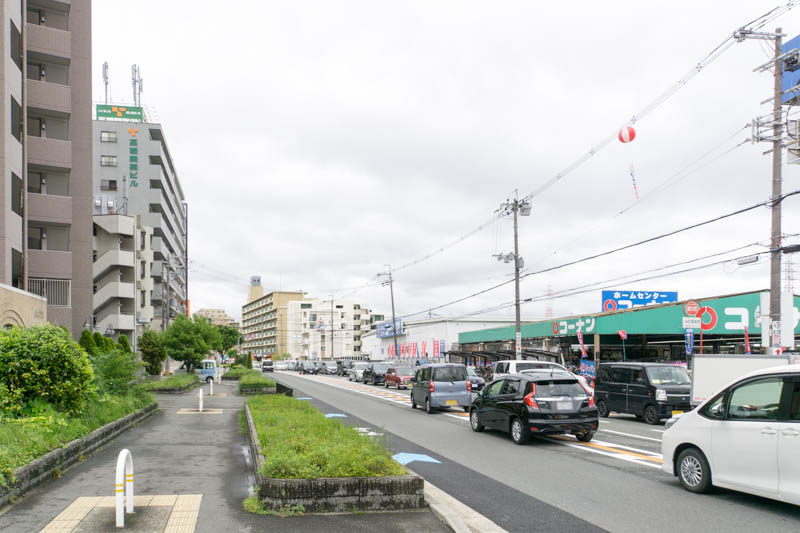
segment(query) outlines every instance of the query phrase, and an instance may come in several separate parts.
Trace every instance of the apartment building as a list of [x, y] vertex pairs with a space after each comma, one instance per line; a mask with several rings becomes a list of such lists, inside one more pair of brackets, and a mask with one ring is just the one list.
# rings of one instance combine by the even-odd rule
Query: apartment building
[[77, 337], [83, 324], [92, 314], [92, 298], [91, 59], [91, 0], [28, 0], [24, 2], [0, 2], [3, 20], [0, 25], [3, 59], [0, 63], [0, 82], [3, 120], [0, 126], [0, 211], [0, 282], [34, 293], [46, 299], [48, 321], [65, 326]]
[[287, 314], [288, 304], [293, 301], [302, 301], [306, 299], [303, 291], [275, 291], [259, 297], [263, 290], [260, 285], [260, 278], [252, 277], [249, 295], [250, 300], [242, 308], [242, 326], [241, 331], [245, 338], [241, 346], [242, 350], [260, 356], [267, 356], [275, 354], [282, 354], [288, 352], [287, 325]]
[[153, 287], [149, 295], [153, 308], [152, 329], [164, 329], [176, 314], [188, 314], [187, 285], [187, 204], [162, 125], [147, 122], [141, 107], [98, 105], [96, 109], [97, 118], [93, 123], [92, 141], [94, 153], [93, 176], [93, 211], [95, 215], [120, 214], [141, 216], [144, 225], [153, 229], [151, 246], [153, 256], [151, 274]]
[[223, 309], [199, 309], [195, 314], [202, 316], [208, 319], [213, 326], [228, 326], [238, 328], [239, 326], [236, 320], [228, 315]]
[[93, 258], [93, 329], [116, 339], [124, 333], [134, 347], [145, 326], [151, 324], [154, 314], [151, 298], [153, 283], [151, 273], [153, 254], [150, 245], [152, 238], [152, 228], [142, 225], [142, 216], [106, 215], [94, 215]]
[[292, 301], [287, 304], [287, 329], [288, 351], [295, 359], [361, 359], [366, 357], [362, 351], [362, 335], [375, 328], [376, 324], [383, 321], [383, 315], [376, 314], [366, 307], [356, 302], [345, 300], [316, 300]]

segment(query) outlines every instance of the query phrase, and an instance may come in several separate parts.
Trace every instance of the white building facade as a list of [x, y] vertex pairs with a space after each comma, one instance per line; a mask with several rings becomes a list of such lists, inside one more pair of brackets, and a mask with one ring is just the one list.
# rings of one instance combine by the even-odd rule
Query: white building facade
[[408, 361], [411, 365], [416, 362], [445, 362], [447, 353], [453, 345], [458, 343], [458, 336], [460, 332], [514, 325], [514, 320], [506, 318], [468, 318], [454, 319], [443, 317], [405, 321], [399, 321], [397, 339], [398, 353], [395, 353], [394, 340], [391, 330], [391, 320], [383, 323], [387, 328], [378, 324], [376, 329], [362, 336], [362, 354], [366, 360]]

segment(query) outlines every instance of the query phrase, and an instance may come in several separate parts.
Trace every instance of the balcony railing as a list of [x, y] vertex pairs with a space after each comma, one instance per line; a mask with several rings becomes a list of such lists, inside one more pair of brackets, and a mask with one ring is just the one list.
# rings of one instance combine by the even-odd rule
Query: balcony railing
[[46, 298], [48, 306], [56, 307], [71, 307], [71, 280], [39, 278], [28, 278], [28, 291], [39, 296]]

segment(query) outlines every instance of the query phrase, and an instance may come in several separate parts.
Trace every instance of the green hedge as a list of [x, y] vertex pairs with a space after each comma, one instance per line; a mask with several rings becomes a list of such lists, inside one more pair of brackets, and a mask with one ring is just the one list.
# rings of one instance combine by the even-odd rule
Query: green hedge
[[260, 375], [260, 372], [245, 368], [241, 367], [229, 369], [224, 375], [223, 373], [222, 379], [239, 380], [243, 376], [254, 372]]
[[136, 411], [154, 402], [153, 394], [137, 391], [126, 395], [100, 395], [87, 404], [79, 416], [72, 417], [43, 402], [29, 407], [31, 415], [21, 418], [8, 418], [0, 419], [0, 485], [6, 486], [13, 478], [14, 470], [75, 439], [86, 436], [96, 429]]
[[391, 452], [383, 441], [364, 436], [353, 428], [344, 426], [338, 420], [328, 419], [306, 402], [281, 395], [258, 395], [247, 400], [252, 413], [262, 452], [265, 457], [262, 474], [269, 478], [312, 479], [324, 477], [373, 477], [402, 475], [406, 473], [403, 467], [391, 459]]
[[198, 375], [192, 374], [176, 374], [162, 380], [156, 380], [148, 382], [143, 386], [148, 390], [155, 391], [169, 389], [178, 389], [186, 387], [195, 383], [200, 383]]
[[239, 389], [270, 389], [276, 387], [276, 382], [265, 377], [258, 371], [253, 370], [239, 378]]

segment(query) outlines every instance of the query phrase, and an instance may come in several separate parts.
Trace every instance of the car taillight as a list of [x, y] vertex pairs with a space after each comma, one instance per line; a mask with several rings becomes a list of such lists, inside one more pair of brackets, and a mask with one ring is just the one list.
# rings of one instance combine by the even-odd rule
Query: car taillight
[[589, 396], [588, 402], [588, 406], [591, 407], [595, 406], [595, 401], [593, 396]]
[[538, 410], [539, 407], [537, 402], [533, 399], [534, 393], [535, 392], [531, 392], [523, 398], [527, 406]]
[[594, 392], [594, 390], [588, 385], [582, 382], [580, 382], [581, 385], [590, 397], [593, 396]]
[[435, 391], [435, 386], [433, 381], [430, 381], [429, 384], [429, 392], [431, 392], [431, 393]]
[[468, 393], [469, 392], [471, 392], [471, 381], [467, 380], [466, 383]]

